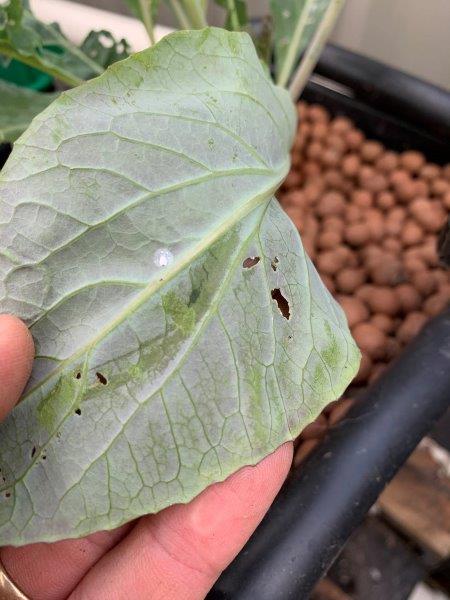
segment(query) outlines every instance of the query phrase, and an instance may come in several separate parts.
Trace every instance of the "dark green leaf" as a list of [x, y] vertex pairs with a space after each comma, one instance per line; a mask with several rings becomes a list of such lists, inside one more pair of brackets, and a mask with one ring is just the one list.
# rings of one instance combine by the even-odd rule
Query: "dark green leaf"
[[0, 79], [0, 142], [13, 142], [19, 137], [28, 126], [33, 118], [48, 106], [59, 94], [57, 93], [42, 93], [16, 86]]
[[29, 10], [23, 9], [21, 13], [20, 22], [8, 20], [6, 27], [0, 33], [0, 54], [13, 58], [39, 69], [71, 85], [76, 85], [85, 79], [102, 73], [103, 69], [98, 63], [87, 56], [64, 36], [57, 25], [51, 24], [45, 24], [36, 19]]
[[80, 48], [83, 52], [93, 60], [104, 68], [106, 68], [113, 63], [128, 57], [130, 53], [130, 47], [127, 41], [123, 38], [117, 42], [110, 32], [102, 30], [100, 31], [91, 31], [83, 42]]

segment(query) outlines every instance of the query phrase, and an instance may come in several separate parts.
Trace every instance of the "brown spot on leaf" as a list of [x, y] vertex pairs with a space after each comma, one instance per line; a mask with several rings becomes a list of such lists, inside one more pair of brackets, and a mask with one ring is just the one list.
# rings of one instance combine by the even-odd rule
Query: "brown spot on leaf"
[[260, 262], [260, 257], [258, 256], [254, 257], [250, 257], [246, 258], [243, 262], [243, 268], [244, 268], [248, 269], [253, 267]]

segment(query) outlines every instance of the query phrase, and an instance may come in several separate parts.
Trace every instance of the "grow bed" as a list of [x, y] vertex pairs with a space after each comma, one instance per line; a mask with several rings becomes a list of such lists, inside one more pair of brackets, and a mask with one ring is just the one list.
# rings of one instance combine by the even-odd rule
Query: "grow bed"
[[[293, 152], [293, 168], [279, 198], [300, 230], [306, 247], [332, 293], [342, 302], [355, 336], [363, 351], [361, 370], [344, 399], [327, 408], [317, 421], [304, 431], [297, 444], [295, 463], [306, 462], [294, 470], [258, 531], [216, 585], [208, 598], [229, 600], [306, 598], [383, 489], [417, 444], [449, 407], [450, 361], [450, 274], [438, 262], [436, 239], [450, 208], [450, 94], [381, 64], [333, 46], [328, 46], [299, 104], [300, 125]], [[338, 423], [349, 409], [348, 418], [329, 430]]]

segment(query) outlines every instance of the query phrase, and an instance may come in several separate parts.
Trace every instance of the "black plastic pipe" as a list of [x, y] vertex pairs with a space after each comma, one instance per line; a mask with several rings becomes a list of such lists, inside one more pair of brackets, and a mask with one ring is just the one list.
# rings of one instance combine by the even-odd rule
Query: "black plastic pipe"
[[410, 122], [416, 127], [422, 128], [444, 140], [450, 140], [450, 118], [449, 95], [448, 91], [380, 62], [332, 44], [327, 44], [323, 51], [316, 67], [315, 72], [349, 87], [356, 98], [376, 107], [392, 116], [396, 116]]
[[450, 310], [431, 321], [386, 373], [376, 382], [354, 406], [345, 420], [336, 426], [320, 446], [287, 481], [262, 523], [238, 557], [223, 574], [208, 596], [208, 600], [306, 600], [317, 582], [328, 569], [350, 535], [360, 523], [381, 492], [417, 445], [450, 405]]

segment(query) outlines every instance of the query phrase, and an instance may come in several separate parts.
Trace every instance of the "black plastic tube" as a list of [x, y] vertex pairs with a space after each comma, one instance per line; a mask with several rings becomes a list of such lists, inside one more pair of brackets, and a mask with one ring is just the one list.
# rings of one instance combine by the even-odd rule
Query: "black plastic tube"
[[450, 310], [432, 320], [387, 372], [370, 388], [350, 412], [347, 418], [335, 427], [317, 450], [287, 481], [264, 520], [241, 553], [224, 573], [208, 596], [208, 600], [306, 600], [316, 583], [328, 569], [350, 535], [360, 523], [381, 492], [420, 441], [450, 406]]
[[377, 61], [329, 43], [324, 49], [316, 67], [315, 72], [347, 86], [351, 89], [355, 97], [389, 114], [410, 122], [416, 127], [420, 127], [442, 139], [450, 140], [450, 113], [449, 92], [443, 89]]

